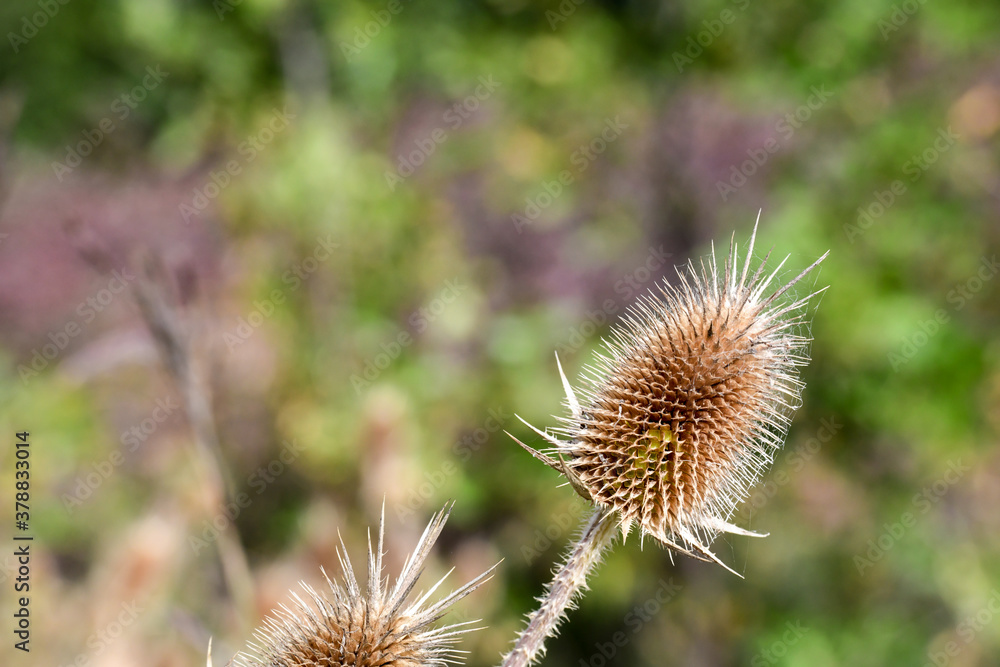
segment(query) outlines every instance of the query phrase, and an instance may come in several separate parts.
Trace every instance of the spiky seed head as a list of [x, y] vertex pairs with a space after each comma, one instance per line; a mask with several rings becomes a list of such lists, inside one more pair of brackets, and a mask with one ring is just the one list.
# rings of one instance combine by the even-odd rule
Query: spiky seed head
[[802, 389], [797, 370], [808, 362], [806, 325], [809, 301], [823, 289], [798, 299], [787, 296], [791, 287], [823, 260], [826, 255], [781, 287], [771, 286], [788, 257], [768, 275], [764, 267], [771, 253], [752, 269], [756, 224], [745, 259], [741, 260], [734, 241], [720, 273], [714, 251], [696, 267], [693, 261], [677, 269], [678, 285], [660, 284], [658, 293], [640, 299], [613, 330], [582, 394], [582, 405], [560, 369], [571, 414], [555, 432], [566, 440], [534, 429], [553, 446], [542, 452], [525, 449], [564, 474], [579, 494], [617, 516], [624, 534], [634, 525], [669, 548], [721, 563], [707, 548], [719, 531], [758, 536], [728, 523], [729, 518], [781, 446]]
[[369, 538], [367, 592], [361, 591], [342, 540], [338, 554], [344, 574], [344, 582], [333, 582], [325, 575], [330, 590], [324, 595], [303, 583], [306, 600], [295, 593], [292, 608], [283, 605], [256, 633], [250, 652], [237, 654], [232, 663], [235, 667], [442, 667], [449, 663], [458, 663], [461, 652], [454, 647], [461, 635], [477, 629], [472, 621], [443, 626], [434, 626], [449, 606], [470, 593], [491, 577], [494, 567], [438, 601], [431, 603], [429, 599], [448, 575], [441, 579], [415, 601], [408, 601], [432, 546], [443, 528], [451, 509], [450, 504], [432, 518], [393, 586], [382, 575], [384, 512], [380, 523], [377, 551], [373, 549]]

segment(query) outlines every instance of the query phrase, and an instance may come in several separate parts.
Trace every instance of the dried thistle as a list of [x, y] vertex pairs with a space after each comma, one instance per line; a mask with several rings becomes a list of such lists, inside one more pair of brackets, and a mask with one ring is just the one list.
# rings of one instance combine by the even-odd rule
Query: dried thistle
[[571, 415], [552, 431], [566, 440], [530, 426], [552, 446], [539, 452], [517, 441], [537, 458], [562, 473], [577, 492], [596, 506], [594, 517], [556, 576], [504, 666], [527, 665], [543, 652], [544, 638], [551, 634], [603, 551], [613, 540], [616, 524], [625, 537], [633, 526], [670, 549], [728, 567], [707, 548], [719, 532], [761, 536], [728, 523], [731, 516], [781, 446], [802, 389], [797, 370], [808, 362], [808, 338], [803, 332], [809, 301], [823, 289], [798, 299], [788, 298], [789, 289], [826, 258], [826, 254], [784, 285], [767, 292], [788, 257], [769, 273], [764, 272], [770, 253], [752, 270], [756, 224], [745, 259], [741, 261], [734, 241], [720, 274], [714, 251], [696, 267], [692, 261], [677, 270], [679, 285], [661, 284], [660, 294], [643, 297], [616, 327], [579, 400], [559, 367]]
[[373, 550], [369, 536], [367, 594], [361, 592], [342, 540], [338, 554], [344, 574], [344, 584], [331, 581], [323, 571], [331, 592], [323, 595], [303, 583], [308, 602], [295, 593], [294, 610], [284, 606], [257, 631], [251, 654], [241, 653], [230, 663], [238, 667], [403, 667], [438, 667], [457, 662], [462, 652], [454, 647], [461, 635], [476, 630], [471, 621], [438, 627], [434, 625], [445, 613], [447, 608], [473, 591], [489, 579], [495, 566], [431, 605], [427, 602], [451, 571], [413, 602], [407, 601], [422, 571], [424, 562], [450, 514], [451, 506], [447, 506], [432, 518], [393, 586], [382, 576], [384, 510], [380, 524], [377, 551]]

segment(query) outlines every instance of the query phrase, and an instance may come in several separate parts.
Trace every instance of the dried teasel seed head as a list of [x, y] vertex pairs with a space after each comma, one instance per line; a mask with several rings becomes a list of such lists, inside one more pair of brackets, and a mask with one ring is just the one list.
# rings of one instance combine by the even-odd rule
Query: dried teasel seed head
[[434, 626], [450, 606], [467, 595], [491, 578], [494, 567], [438, 601], [428, 602], [436, 589], [444, 582], [444, 577], [416, 600], [408, 602], [430, 550], [447, 520], [451, 506], [447, 506], [432, 518], [393, 586], [382, 575], [384, 512], [380, 523], [377, 551], [373, 550], [369, 538], [367, 593], [361, 591], [342, 540], [338, 554], [344, 574], [344, 583], [327, 580], [330, 590], [323, 595], [303, 583], [307, 601], [297, 594], [292, 609], [283, 605], [256, 633], [250, 652], [237, 655], [231, 664], [237, 667], [436, 667], [458, 663], [462, 653], [455, 645], [462, 634], [476, 630], [472, 621], [443, 626]]
[[577, 493], [615, 515], [625, 535], [633, 525], [668, 548], [723, 564], [707, 547], [719, 532], [761, 536], [727, 523], [733, 512], [771, 461], [783, 442], [792, 414], [799, 404], [802, 385], [797, 371], [808, 362], [806, 325], [810, 300], [824, 289], [797, 299], [789, 296], [791, 288], [823, 260], [825, 255], [783, 286], [771, 286], [788, 257], [771, 273], [764, 273], [769, 254], [753, 269], [753, 249], [757, 229], [756, 224], [745, 258], [741, 260], [735, 241], [720, 272], [714, 251], [696, 267], [693, 261], [677, 269], [678, 285], [664, 284], [634, 305], [615, 329], [578, 400], [559, 366], [571, 414], [554, 432], [565, 440], [531, 427], [553, 446], [540, 453], [524, 445], [532, 454], [565, 475]]

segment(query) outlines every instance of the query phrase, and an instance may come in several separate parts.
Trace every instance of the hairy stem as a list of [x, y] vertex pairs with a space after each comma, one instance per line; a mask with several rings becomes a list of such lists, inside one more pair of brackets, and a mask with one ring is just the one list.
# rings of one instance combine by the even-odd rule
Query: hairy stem
[[600, 563], [604, 549], [612, 543], [615, 533], [615, 526], [611, 516], [597, 508], [588, 521], [581, 536], [572, 548], [565, 561], [557, 570], [543, 597], [539, 599], [542, 605], [529, 616], [528, 624], [517, 639], [514, 647], [504, 658], [502, 667], [526, 667], [532, 664], [544, 654], [544, 643], [547, 638], [554, 635], [567, 610], [572, 607], [574, 600], [585, 587], [588, 574]]

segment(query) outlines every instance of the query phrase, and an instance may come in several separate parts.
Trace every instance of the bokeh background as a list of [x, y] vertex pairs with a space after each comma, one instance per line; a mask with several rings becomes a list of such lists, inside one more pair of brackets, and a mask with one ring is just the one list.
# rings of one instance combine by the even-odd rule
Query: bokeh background
[[[614, 549], [546, 657], [546, 665], [1000, 665], [1000, 346], [996, 252], [1000, 243], [1000, 6], [987, 2], [850, 1], [840, 2], [519, 0], [437, 3], [282, 0], [9, 0], [0, 6], [0, 197], [0, 398], [3, 664], [173, 666], [202, 664], [210, 635], [216, 664], [225, 664], [260, 619], [302, 581], [321, 584], [320, 565], [337, 576], [337, 531], [362, 570], [366, 536], [385, 501], [389, 574], [395, 575], [430, 515], [452, 498], [456, 508], [428, 566], [427, 583], [453, 565], [455, 586], [504, 558], [495, 579], [457, 607], [450, 619], [482, 618], [487, 628], [463, 639], [470, 666], [497, 664], [584, 514], [582, 500], [502, 433], [539, 442], [513, 415], [544, 426], [564, 409], [553, 351], [576, 379], [624, 308], [687, 259], [747, 238], [760, 208], [759, 257], [770, 247], [796, 273], [828, 249], [832, 252], [808, 287], [830, 286], [815, 314], [807, 389], [782, 454], [734, 520], [771, 537], [719, 539], [713, 549], [747, 579], [632, 539]], [[32, 433], [32, 652], [12, 649], [14, 432]], [[214, 428], [223, 472], [250, 501], [236, 512], [222, 509], [205, 448]]]

